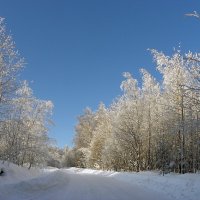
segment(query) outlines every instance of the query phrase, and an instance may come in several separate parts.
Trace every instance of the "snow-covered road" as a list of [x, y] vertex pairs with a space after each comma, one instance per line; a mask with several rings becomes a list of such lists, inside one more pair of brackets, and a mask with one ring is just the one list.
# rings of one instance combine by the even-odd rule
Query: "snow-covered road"
[[106, 176], [99, 174], [80, 173], [76, 171], [65, 169], [57, 170], [48, 171], [42, 174], [36, 178], [18, 182], [10, 184], [5, 184], [0, 187], [0, 200], [152, 200], [157, 200], [164, 199], [162, 195], [140, 187], [136, 185], [131, 184], [115, 179], [111, 176]]

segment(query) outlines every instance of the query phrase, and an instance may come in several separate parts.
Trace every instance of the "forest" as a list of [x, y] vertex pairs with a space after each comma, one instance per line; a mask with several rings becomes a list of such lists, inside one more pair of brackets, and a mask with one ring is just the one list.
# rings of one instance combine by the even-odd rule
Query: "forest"
[[98, 110], [94, 112], [87, 107], [84, 112], [78, 119], [74, 141], [75, 145], [74, 148], [68, 151], [66, 163], [73, 166], [111, 170], [124, 171], [159, 170], [166, 173], [171, 171], [179, 173], [196, 172], [200, 169], [200, 61], [200, 54], [190, 52], [182, 55], [180, 50], [175, 50], [172, 56], [168, 56], [161, 52], [153, 49], [150, 50], [158, 72], [161, 74], [162, 78], [159, 82], [148, 72], [144, 69], [141, 69], [142, 81], [141, 85], [128, 71], [123, 74], [124, 80], [120, 86], [123, 93], [120, 97], [116, 98], [107, 109], [104, 104], [100, 103]]

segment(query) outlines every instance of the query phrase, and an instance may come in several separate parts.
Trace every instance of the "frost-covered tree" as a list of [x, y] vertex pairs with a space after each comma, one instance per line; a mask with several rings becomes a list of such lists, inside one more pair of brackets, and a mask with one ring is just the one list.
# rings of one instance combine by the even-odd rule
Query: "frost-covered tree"
[[50, 101], [45, 101], [37, 99], [33, 96], [32, 91], [28, 85], [25, 81], [22, 86], [16, 92], [16, 98], [12, 99], [12, 111], [11, 109], [9, 120], [4, 121], [4, 136], [2, 137], [6, 147], [6, 149], [4, 149], [5, 159], [21, 165], [25, 163], [29, 163], [30, 168], [34, 164], [44, 162], [47, 154], [47, 147], [49, 143], [49, 139], [47, 135], [49, 121], [53, 105]]
[[76, 167], [78, 166], [77, 157], [76, 149], [72, 148], [65, 148], [64, 153], [62, 164], [63, 167]]
[[145, 141], [143, 142], [146, 142], [145, 146], [147, 147], [146, 151], [147, 159], [146, 168], [148, 169], [152, 169], [153, 167], [153, 163], [155, 162], [154, 149], [155, 143], [152, 142], [156, 141], [153, 139], [157, 136], [158, 132], [158, 124], [160, 115], [159, 114], [160, 91], [160, 86], [159, 84], [152, 75], [148, 73], [145, 69], [141, 69], [141, 72], [143, 76], [142, 79], [143, 83], [142, 88], [142, 93], [144, 104], [144, 132], [144, 137], [146, 137]]
[[19, 76], [20, 69], [23, 67], [24, 61], [20, 56], [15, 47], [12, 37], [8, 34], [4, 23], [4, 19], [0, 18], [0, 159], [11, 161], [19, 165], [29, 164], [30, 168], [33, 164], [35, 165], [45, 161], [47, 156], [47, 147], [49, 143], [49, 139], [47, 134], [50, 117], [53, 106], [52, 102], [38, 99], [34, 97], [31, 89], [26, 81], [20, 81]]
[[142, 150], [143, 148], [143, 126], [142, 126], [144, 118], [144, 111], [143, 98], [141, 94], [141, 90], [137, 84], [137, 80], [133, 79], [130, 73], [123, 73], [126, 80], [122, 82], [121, 87], [124, 92], [124, 94], [121, 101], [120, 100], [121, 106], [118, 115], [114, 124], [114, 133], [117, 140], [123, 152], [124, 166], [127, 170], [134, 170], [138, 171], [144, 167], [142, 161], [144, 155]]
[[56, 167], [56, 168], [60, 168], [64, 165], [64, 161], [65, 155], [68, 150], [68, 148], [67, 147], [63, 149], [60, 148], [54, 145], [52, 145], [48, 147], [48, 157], [46, 161], [47, 162], [47, 166]]
[[19, 72], [23, 66], [24, 62], [22, 58], [20, 56], [18, 52], [15, 47], [15, 45], [11, 36], [7, 33], [6, 28], [4, 23], [4, 19], [0, 17], [0, 105], [1, 110], [0, 111], [2, 115], [3, 109], [2, 104], [7, 102], [15, 95], [15, 91], [17, 87], [17, 76]]
[[173, 131], [177, 136], [177, 143], [176, 145], [177, 149], [176, 153], [178, 154], [176, 158], [178, 163], [180, 172], [184, 172], [187, 164], [186, 159], [186, 140], [188, 133], [191, 121], [191, 110], [192, 102], [189, 100], [192, 94], [188, 87], [193, 87], [195, 81], [190, 72], [189, 67], [189, 61], [185, 59], [180, 53], [180, 51], [175, 52], [175, 54], [170, 58], [162, 53], [152, 50], [153, 55], [155, 60], [157, 64], [157, 68], [163, 76], [163, 81], [162, 86], [164, 90], [164, 97], [166, 102], [162, 101], [165, 105], [164, 109], [170, 112], [172, 117], [173, 115], [174, 126], [172, 127]]
[[93, 136], [93, 132], [95, 128], [96, 124], [95, 117], [94, 113], [92, 112], [90, 108], [86, 108], [84, 111], [84, 114], [78, 117], [78, 124], [76, 125], [75, 132], [75, 137], [74, 142], [77, 149], [80, 148], [88, 148], [90, 144], [91, 140]]
[[[89, 114], [84, 114], [80, 119], [77, 126], [79, 131], [76, 135], [77, 142], [75, 146], [75, 151], [81, 148], [85, 148], [90, 151], [82, 157], [86, 166], [117, 170], [129, 170], [138, 171], [146, 169], [154, 170], [158, 169], [164, 172], [172, 170], [179, 173], [192, 172], [196, 172], [200, 167], [200, 132], [199, 128], [200, 122], [199, 118], [200, 104], [200, 61], [200, 55], [191, 53], [191, 52], [182, 55], [180, 51], [175, 51], [172, 56], [167, 56], [163, 53], [156, 50], [151, 50], [158, 71], [163, 78], [158, 83], [155, 78], [144, 69], [141, 70], [142, 76], [142, 83], [140, 88], [136, 79], [135, 80], [129, 72], [124, 73], [125, 80], [122, 82], [121, 87], [123, 94], [119, 97], [107, 109], [102, 103], [96, 112], [89, 112]], [[80, 148], [76, 149], [77, 145]]]
[[102, 168], [103, 168], [104, 165], [102, 159], [103, 150], [105, 145], [106, 139], [106, 138], [110, 137], [110, 135], [112, 131], [112, 126], [110, 118], [110, 114], [108, 110], [106, 109], [104, 104], [102, 103], [100, 103], [99, 107], [96, 113], [95, 118], [97, 122], [96, 127], [94, 131], [90, 146], [90, 154], [89, 163], [91, 167]]
[[[23, 59], [21, 59], [18, 52], [15, 47], [12, 37], [8, 34], [5, 26], [4, 19], [0, 17], [0, 155], [1, 159], [2, 157], [6, 158], [8, 156], [4, 150], [7, 148], [6, 145], [5, 141], [2, 139], [5, 139], [6, 132], [8, 129], [10, 123], [11, 125], [10, 116], [11, 111], [12, 113], [11, 102], [12, 98], [16, 95], [16, 92], [15, 92], [18, 87], [18, 83], [17, 76], [18, 75], [20, 70], [23, 66]], [[15, 125], [12, 123], [14, 130], [16, 129], [18, 125], [15, 121]], [[8, 134], [6, 137], [8, 138]]]

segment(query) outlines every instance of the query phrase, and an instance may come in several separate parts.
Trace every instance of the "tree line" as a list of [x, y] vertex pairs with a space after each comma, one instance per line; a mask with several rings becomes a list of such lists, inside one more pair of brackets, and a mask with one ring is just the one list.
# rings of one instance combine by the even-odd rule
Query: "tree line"
[[124, 171], [159, 170], [164, 172], [171, 171], [180, 173], [193, 172], [197, 172], [200, 168], [200, 61], [200, 54], [190, 52], [182, 55], [179, 50], [175, 50], [172, 56], [168, 56], [163, 53], [153, 49], [151, 51], [156, 67], [157, 71], [161, 74], [162, 78], [159, 82], [148, 72], [144, 69], [141, 69], [142, 81], [141, 85], [129, 72], [123, 73], [124, 81], [121, 83], [122, 95], [114, 100], [108, 108], [101, 102], [96, 112], [87, 107], [83, 114], [78, 117], [78, 122], [75, 128], [74, 147], [65, 152], [65, 166], [71, 166], [86, 167], [109, 170]]

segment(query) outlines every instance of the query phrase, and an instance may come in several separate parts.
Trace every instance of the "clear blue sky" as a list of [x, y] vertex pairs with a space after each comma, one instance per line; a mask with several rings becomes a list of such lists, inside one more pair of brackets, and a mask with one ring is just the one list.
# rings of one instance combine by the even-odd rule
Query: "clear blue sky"
[[34, 94], [39, 98], [52, 100], [55, 105], [53, 119], [56, 126], [51, 128], [50, 136], [56, 138], [59, 146], [72, 145], [72, 140], [77, 116], [80, 115], [86, 106], [96, 109], [101, 100], [108, 106], [114, 98], [120, 94], [120, 84], [122, 80], [122, 72], [127, 71], [131, 72], [136, 78], [139, 78], [139, 68], [144, 67], [155, 76], [159, 78], [147, 48], [155, 48], [163, 51], [168, 54], [172, 54], [174, 47], [178, 47], [181, 43], [181, 50], [186, 51], [190, 50], [200, 52], [200, 23], [197, 19], [184, 16], [184, 14], [195, 10], [200, 11], [200, 0], [154, 0], [0, 0], [0, 15], [6, 19], [7, 28], [11, 31], [17, 47], [22, 56], [26, 59], [27, 65], [22, 74], [22, 78], [32, 81], [31, 86], [34, 90]]

